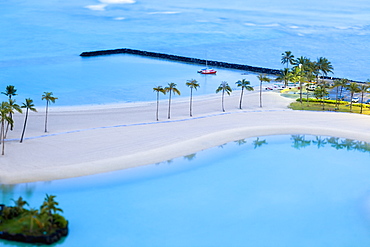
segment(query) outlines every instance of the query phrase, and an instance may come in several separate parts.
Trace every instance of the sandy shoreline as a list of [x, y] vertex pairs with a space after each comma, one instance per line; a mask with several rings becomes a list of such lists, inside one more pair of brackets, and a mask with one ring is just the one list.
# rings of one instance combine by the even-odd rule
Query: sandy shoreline
[[22, 128], [24, 115], [16, 114], [14, 131], [9, 133], [4, 156], [0, 157], [0, 183], [7, 184], [52, 180], [106, 172], [155, 163], [190, 154], [234, 140], [264, 135], [289, 134], [306, 134], [336, 136], [370, 142], [370, 117], [354, 114], [330, 112], [314, 112], [292, 111], [287, 108], [291, 100], [272, 92], [263, 92], [263, 108], [259, 108], [259, 96], [257, 92], [247, 93], [244, 98], [243, 110], [238, 110], [239, 92], [235, 91], [231, 96], [225, 96], [225, 114], [221, 110], [221, 94], [195, 97], [193, 117], [189, 117], [189, 102], [187, 98], [175, 98], [171, 106], [171, 120], [167, 120], [167, 99], [160, 101], [160, 121], [155, 121], [156, 102], [145, 102], [109, 105], [67, 107], [55, 107], [50, 109], [48, 133], [44, 133], [44, 109], [40, 108], [38, 113], [31, 113], [25, 135], [26, 139], [22, 144], [18, 142]]

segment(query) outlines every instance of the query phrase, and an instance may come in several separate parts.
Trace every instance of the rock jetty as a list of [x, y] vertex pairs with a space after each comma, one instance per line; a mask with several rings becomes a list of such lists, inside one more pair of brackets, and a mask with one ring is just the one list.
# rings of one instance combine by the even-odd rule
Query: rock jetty
[[280, 70], [265, 68], [257, 67], [246, 65], [231, 63], [216, 61], [194, 58], [168, 54], [153, 52], [131, 49], [123, 48], [121, 49], [105, 50], [85, 52], [81, 53], [80, 56], [85, 57], [98, 56], [120, 54], [128, 54], [144, 56], [157, 58], [188, 63], [204, 65], [207, 63], [208, 66], [223, 68], [227, 68], [248, 71], [258, 73], [268, 74], [275, 75], [280, 74]]

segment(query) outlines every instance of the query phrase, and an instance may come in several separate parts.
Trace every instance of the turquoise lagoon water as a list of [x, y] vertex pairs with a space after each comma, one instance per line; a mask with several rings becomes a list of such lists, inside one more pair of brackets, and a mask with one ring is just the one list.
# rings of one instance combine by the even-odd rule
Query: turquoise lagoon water
[[[0, 50], [0, 89], [10, 84], [15, 85], [19, 93], [17, 101], [22, 101], [27, 97], [32, 97], [37, 105], [43, 105], [40, 98], [43, 91], [52, 91], [59, 98], [58, 105], [95, 104], [155, 100], [152, 88], [157, 85], [163, 85], [172, 82], [183, 85], [189, 79], [199, 79], [203, 87], [203, 82], [196, 72], [199, 67], [131, 57], [114, 56], [83, 59], [77, 56], [84, 51], [121, 48], [123, 47], [238, 63], [279, 69], [283, 67], [280, 62], [282, 52], [290, 49], [296, 56], [306, 56], [314, 60], [318, 57], [324, 56], [331, 61], [335, 69], [335, 76], [358, 80], [368, 80], [369, 34], [370, 2], [362, 0], [344, 1], [322, 0], [313, 0], [308, 2], [288, 0], [234, 1], [215, 0], [195, 1], [197, 0], [175, 1], [122, 0], [118, 1], [96, 0], [59, 1], [55, 0], [10, 0], [0, 2], [0, 25], [1, 29]], [[221, 81], [225, 80], [234, 85], [235, 81], [243, 78], [238, 71], [232, 75], [225, 71], [220, 71], [210, 88], [196, 93], [201, 94], [213, 93]], [[184, 97], [189, 93], [184, 89]]]
[[[70, 234], [60, 243], [53, 246], [201, 246], [337, 246], [370, 246], [370, 146], [366, 143], [337, 138], [308, 136], [268, 136], [263, 137], [240, 140], [184, 157], [157, 164], [116, 172], [71, 179], [6, 186], [2, 186], [1, 202], [11, 204], [10, 198], [24, 197], [32, 206], [40, 205], [46, 193], [55, 195], [70, 223]], [[0, 241], [0, 246], [27, 246], [22, 244]]]

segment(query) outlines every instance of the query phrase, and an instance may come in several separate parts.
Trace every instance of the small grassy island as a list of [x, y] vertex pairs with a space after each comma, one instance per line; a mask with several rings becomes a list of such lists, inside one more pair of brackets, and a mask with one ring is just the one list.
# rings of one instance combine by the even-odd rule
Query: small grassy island
[[4, 204], [0, 204], [0, 238], [13, 241], [32, 243], [51, 244], [56, 242], [68, 234], [68, 221], [61, 215], [56, 212], [63, 212], [63, 210], [57, 207], [60, 204], [54, 200], [55, 196], [46, 194], [45, 200], [38, 211], [36, 208], [25, 209], [24, 206], [29, 204], [20, 197], [18, 200], [13, 200], [16, 206], [5, 206]]

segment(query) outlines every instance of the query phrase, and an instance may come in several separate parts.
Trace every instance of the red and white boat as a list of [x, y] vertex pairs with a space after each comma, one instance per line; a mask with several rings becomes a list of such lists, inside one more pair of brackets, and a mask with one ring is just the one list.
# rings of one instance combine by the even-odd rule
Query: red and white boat
[[198, 73], [205, 74], [216, 74], [217, 72], [217, 71], [213, 69], [209, 69], [205, 68], [207, 69], [202, 69], [198, 71]]

